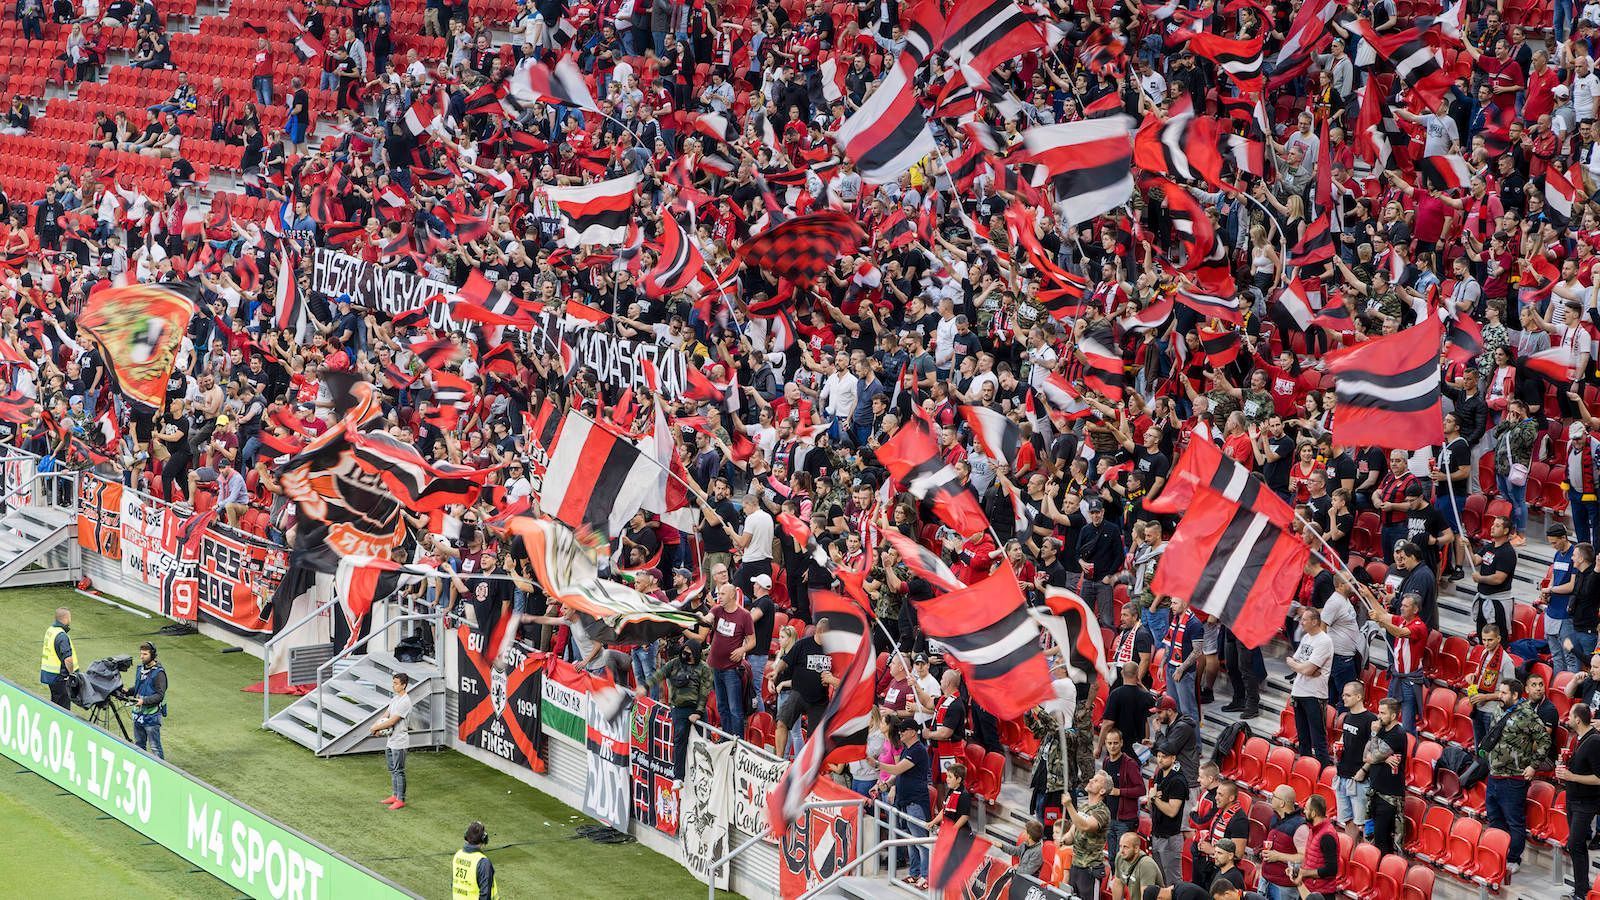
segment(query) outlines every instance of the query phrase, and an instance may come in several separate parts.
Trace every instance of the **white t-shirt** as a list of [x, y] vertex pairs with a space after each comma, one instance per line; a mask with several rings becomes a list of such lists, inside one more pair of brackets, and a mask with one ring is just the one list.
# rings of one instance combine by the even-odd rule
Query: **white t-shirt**
[[[915, 680], [923, 695], [931, 699], [936, 709], [938, 701], [943, 693], [938, 680], [929, 673]], [[913, 717], [919, 725], [926, 725], [934, 720], [934, 713], [916, 712]], [[916, 700], [915, 694], [912, 696], [913, 704]]]
[[1326, 630], [1314, 635], [1304, 635], [1293, 657], [1302, 662], [1308, 662], [1318, 667], [1320, 673], [1315, 676], [1297, 672], [1291, 691], [1291, 697], [1311, 697], [1326, 698], [1328, 694], [1329, 678], [1333, 654], [1332, 639]]
[[771, 550], [774, 533], [774, 521], [770, 514], [759, 508], [746, 518], [742, 534], [752, 537], [744, 551], [742, 559], [747, 563], [772, 559]]
[[386, 749], [405, 750], [409, 748], [409, 734], [408, 719], [413, 707], [413, 700], [408, 693], [394, 697], [388, 707], [388, 715], [392, 717], [398, 717], [398, 721], [389, 732], [386, 744]]

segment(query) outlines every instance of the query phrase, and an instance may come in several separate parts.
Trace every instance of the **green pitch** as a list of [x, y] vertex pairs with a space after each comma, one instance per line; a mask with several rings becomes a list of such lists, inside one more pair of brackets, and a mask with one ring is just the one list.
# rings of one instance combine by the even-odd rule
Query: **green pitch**
[[[575, 828], [592, 820], [522, 783], [450, 751], [414, 751], [408, 759], [408, 807], [392, 813], [379, 804], [390, 788], [381, 754], [317, 760], [309, 751], [260, 728], [261, 696], [240, 689], [261, 679], [261, 661], [244, 653], [221, 654], [224, 645], [201, 636], [165, 637], [155, 633], [166, 620], [141, 618], [80, 596], [66, 587], [0, 590], [0, 674], [45, 694], [36, 670], [43, 632], [60, 604], [73, 609], [72, 636], [81, 661], [135, 652], [140, 640], [154, 640], [170, 677], [170, 715], [162, 731], [168, 759], [206, 782], [427, 898], [449, 894], [449, 863], [467, 823], [480, 818], [488, 826], [501, 897], [608, 898], [689, 898], [705, 896], [705, 888], [674, 862], [638, 845], [598, 845], [574, 836]], [[7, 759], [0, 760], [0, 859], [7, 859], [7, 883], [29, 885], [29, 897], [232, 897], [237, 892], [119, 823], [101, 818], [98, 811]]]

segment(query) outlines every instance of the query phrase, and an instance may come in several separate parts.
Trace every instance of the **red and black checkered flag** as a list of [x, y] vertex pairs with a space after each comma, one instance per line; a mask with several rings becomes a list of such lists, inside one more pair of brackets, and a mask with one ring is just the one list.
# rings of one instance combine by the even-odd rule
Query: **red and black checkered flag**
[[772, 276], [786, 278], [801, 284], [808, 284], [823, 273], [840, 255], [856, 251], [865, 239], [864, 233], [853, 217], [837, 210], [823, 210], [787, 220], [747, 242], [738, 249], [739, 258], [764, 270]]

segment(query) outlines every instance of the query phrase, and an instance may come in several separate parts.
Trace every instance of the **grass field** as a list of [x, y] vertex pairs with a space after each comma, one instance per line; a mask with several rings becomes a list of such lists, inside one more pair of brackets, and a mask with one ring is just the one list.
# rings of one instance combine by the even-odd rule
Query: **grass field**
[[[139, 640], [154, 640], [171, 682], [168, 718], [162, 732], [169, 762], [425, 897], [448, 896], [448, 866], [466, 823], [479, 818], [488, 826], [501, 897], [624, 898], [693, 898], [706, 890], [675, 862], [637, 845], [596, 845], [574, 835], [590, 819], [523, 783], [450, 751], [412, 753], [407, 764], [410, 796], [407, 809], [392, 813], [378, 803], [389, 791], [388, 775], [379, 754], [317, 760], [309, 751], [260, 728], [261, 696], [239, 690], [261, 679], [261, 661], [244, 653], [221, 654], [222, 644], [197, 635], [175, 638], [154, 634], [165, 620], [141, 618], [87, 599], [64, 587], [0, 590], [0, 674], [42, 694], [36, 667], [42, 635], [58, 605], [73, 609], [73, 642], [82, 661], [135, 651]], [[140, 835], [7, 760], [0, 760], [0, 845], [8, 885], [28, 884], [28, 897], [230, 897], [236, 892]]]

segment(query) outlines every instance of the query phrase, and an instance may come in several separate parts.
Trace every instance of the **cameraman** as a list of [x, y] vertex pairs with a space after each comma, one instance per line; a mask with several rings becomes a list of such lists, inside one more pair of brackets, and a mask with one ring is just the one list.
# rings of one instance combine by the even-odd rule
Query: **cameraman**
[[45, 632], [42, 649], [40, 682], [48, 686], [51, 701], [56, 705], [70, 711], [72, 703], [73, 683], [76, 679], [77, 669], [75, 654], [70, 637], [71, 612], [67, 607], [60, 607], [56, 611], [53, 623]]
[[685, 641], [680, 648], [679, 655], [655, 671], [648, 680], [648, 685], [639, 685], [638, 692], [642, 695], [647, 694], [649, 688], [666, 682], [669, 687], [670, 714], [673, 730], [675, 780], [681, 781], [683, 777], [692, 723], [700, 720], [712, 691], [713, 678], [711, 669], [701, 660], [701, 647], [696, 641]]
[[140, 666], [135, 674], [132, 702], [132, 715], [136, 747], [143, 750], [149, 749], [157, 758], [165, 759], [161, 736], [161, 719], [167, 715], [165, 700], [168, 684], [166, 673], [157, 660], [157, 650], [152, 642], [146, 641], [139, 645]]

